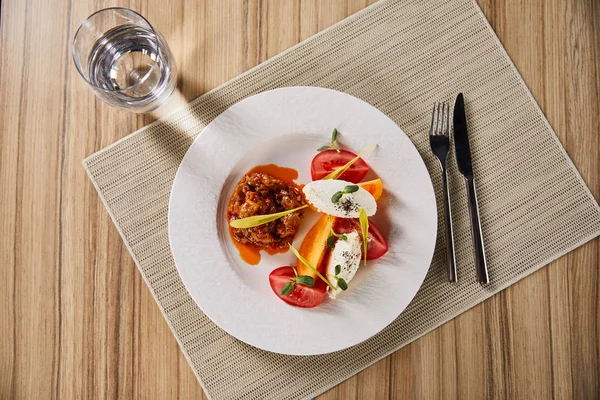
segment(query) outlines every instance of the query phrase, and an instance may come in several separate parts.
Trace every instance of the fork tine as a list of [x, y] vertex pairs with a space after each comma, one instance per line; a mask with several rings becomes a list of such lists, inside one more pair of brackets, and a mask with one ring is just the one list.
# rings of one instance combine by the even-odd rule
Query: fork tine
[[438, 128], [440, 121], [440, 104], [438, 101], [437, 106], [437, 116], [436, 121], [435, 134], [438, 135], [440, 134], [440, 132]]
[[435, 116], [436, 104], [434, 103], [432, 111], [432, 116], [431, 120], [429, 136], [433, 136], [434, 132], [434, 120]]
[[444, 135], [444, 121], [446, 114], [446, 103], [445, 100], [442, 104], [442, 122], [440, 125], [439, 135]]

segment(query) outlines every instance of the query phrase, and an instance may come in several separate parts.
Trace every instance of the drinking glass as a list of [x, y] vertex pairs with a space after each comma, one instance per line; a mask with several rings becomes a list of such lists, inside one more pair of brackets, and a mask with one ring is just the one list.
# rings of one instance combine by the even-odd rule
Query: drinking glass
[[102, 100], [111, 105], [139, 113], [151, 112], [162, 106], [173, 93], [176, 85], [176, 66], [168, 46], [160, 33], [154, 29], [144, 17], [134, 11], [124, 8], [108, 8], [95, 12], [82, 23], [75, 35], [73, 43], [73, 59], [78, 71], [95, 94]]

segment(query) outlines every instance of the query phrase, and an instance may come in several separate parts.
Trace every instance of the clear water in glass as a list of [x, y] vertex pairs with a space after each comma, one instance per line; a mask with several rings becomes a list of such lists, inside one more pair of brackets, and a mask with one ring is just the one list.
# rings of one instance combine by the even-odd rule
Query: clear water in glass
[[75, 63], [82, 76], [99, 98], [112, 105], [143, 113], [153, 111], [164, 104], [174, 91], [176, 82], [175, 64], [169, 49], [161, 35], [140, 15], [128, 9], [117, 8], [102, 10], [89, 17], [81, 26], [75, 37], [73, 47], [73, 55]]

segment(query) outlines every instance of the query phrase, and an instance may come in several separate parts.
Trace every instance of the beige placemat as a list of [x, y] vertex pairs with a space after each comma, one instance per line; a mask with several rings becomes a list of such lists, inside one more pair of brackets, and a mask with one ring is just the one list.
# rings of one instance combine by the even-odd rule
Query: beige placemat
[[[303, 398], [317, 395], [599, 234], [600, 213], [597, 205], [477, 5], [471, 0], [381, 1], [193, 101], [189, 108], [148, 126], [85, 160], [84, 164], [105, 205], [207, 395], [216, 399], [253, 398]], [[348, 350], [328, 355], [311, 357], [290, 357], [265, 352], [239, 342], [218, 328], [200, 311], [183, 286], [171, 257], [167, 229], [167, 210], [171, 185], [180, 161], [196, 135], [221, 112], [243, 98], [268, 89], [294, 85], [314, 85], [341, 90], [369, 102], [391, 117], [412, 139], [429, 167], [439, 197], [441, 184], [437, 167], [428, 148], [428, 131], [431, 106], [434, 101], [453, 98], [459, 90], [465, 93], [481, 211], [492, 284], [483, 290], [475, 281], [464, 189], [455, 169], [451, 167], [459, 284], [447, 284], [443, 250], [439, 245], [427, 278], [414, 300], [397, 320], [373, 338]]]

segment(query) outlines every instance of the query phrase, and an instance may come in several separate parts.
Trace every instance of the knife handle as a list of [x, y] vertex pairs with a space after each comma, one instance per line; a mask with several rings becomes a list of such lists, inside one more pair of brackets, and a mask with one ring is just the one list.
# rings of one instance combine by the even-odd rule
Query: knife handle
[[454, 241], [453, 234], [452, 219], [451, 208], [449, 200], [449, 192], [447, 180], [447, 172], [445, 167], [442, 171], [443, 195], [445, 212], [445, 231], [446, 247], [448, 270], [448, 275], [449, 281], [453, 283], [457, 281], [457, 277], [454, 248], [453, 241]]
[[466, 180], [467, 193], [468, 199], [468, 205], [471, 221], [473, 245], [476, 271], [479, 283], [482, 284], [487, 284], [489, 281], [487, 265], [485, 255], [485, 251], [479, 215], [478, 205], [474, 179], [471, 178]]

